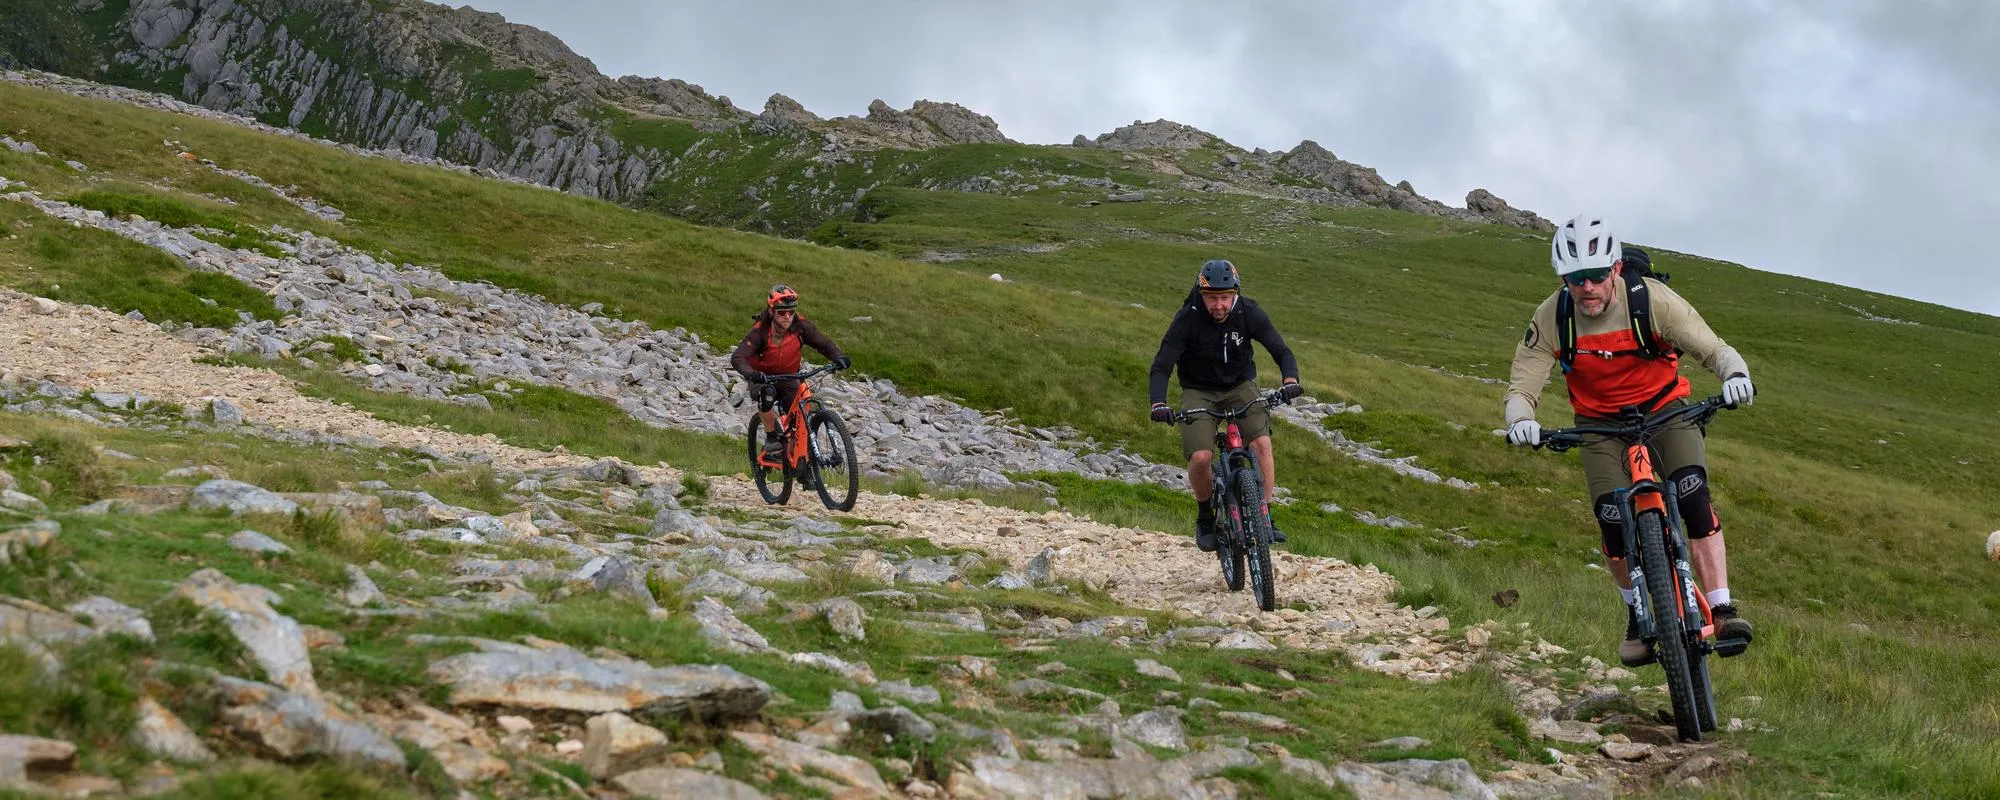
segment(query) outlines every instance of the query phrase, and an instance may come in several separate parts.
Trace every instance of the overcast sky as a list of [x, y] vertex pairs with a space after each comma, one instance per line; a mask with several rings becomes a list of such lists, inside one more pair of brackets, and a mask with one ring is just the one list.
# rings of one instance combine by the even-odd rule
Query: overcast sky
[[472, 5], [553, 32], [607, 74], [685, 79], [754, 112], [776, 91], [823, 117], [863, 114], [873, 98], [903, 109], [919, 98], [955, 102], [992, 117], [1008, 137], [1029, 143], [1065, 143], [1139, 120], [1165, 118], [1193, 125], [1246, 148], [1288, 149], [1305, 138], [1453, 206], [1478, 187], [1558, 221], [1586, 210], [1604, 215], [1629, 240], [2000, 315], [2000, 245], [1988, 245], [2000, 213], [2000, 2], [1918, 0], [1735, 0], [1613, 3], [1608, 0], [1354, 2], [961, 2], [942, 0], [738, 0], [705, 4], [635, 0], [473, 0]]

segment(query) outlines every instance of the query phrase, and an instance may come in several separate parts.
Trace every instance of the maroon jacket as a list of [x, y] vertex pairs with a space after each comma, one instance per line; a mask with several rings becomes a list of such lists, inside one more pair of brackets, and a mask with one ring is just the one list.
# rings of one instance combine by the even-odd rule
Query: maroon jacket
[[832, 340], [819, 331], [816, 325], [802, 316], [797, 316], [789, 330], [781, 334], [774, 330], [768, 310], [755, 318], [756, 322], [731, 354], [731, 367], [746, 377], [755, 372], [776, 375], [795, 373], [800, 370], [802, 345], [810, 346], [831, 360], [842, 359], [843, 353]]

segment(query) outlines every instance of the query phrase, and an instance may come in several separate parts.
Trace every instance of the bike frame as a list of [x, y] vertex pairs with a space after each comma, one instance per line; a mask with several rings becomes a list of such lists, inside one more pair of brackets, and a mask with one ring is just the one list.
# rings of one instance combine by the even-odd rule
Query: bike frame
[[[1696, 646], [1709, 653], [1717, 650], [1712, 612], [1691, 563], [1690, 551], [1679, 509], [1679, 487], [1671, 480], [1662, 481], [1655, 466], [1658, 461], [1652, 435], [1681, 419], [1693, 419], [1725, 407], [1717, 397], [1712, 399], [1667, 413], [1626, 444], [1625, 466], [1631, 485], [1615, 492], [1621, 515], [1620, 525], [1625, 547], [1629, 581], [1636, 587], [1644, 587], [1644, 572], [1638, 556], [1637, 523], [1639, 513], [1656, 512], [1663, 516], [1662, 530], [1675, 577], [1674, 613], [1684, 620], [1699, 620], [1699, 625], [1683, 626], [1683, 630], [1698, 631]], [[1656, 612], [1649, 593], [1641, 591], [1648, 601], [1634, 606], [1643, 640], [1657, 641]], [[1566, 443], [1546, 442], [1559, 451], [1582, 445], [1582, 435], [1614, 436], [1622, 433], [1616, 429], [1580, 428], [1550, 432], [1571, 437]], [[1645, 421], [1647, 416], [1629, 409], [1625, 417]]]
[[[1699, 619], [1699, 638], [1705, 642], [1713, 637], [1715, 630], [1709, 606], [1691, 564], [1690, 554], [1678, 508], [1678, 487], [1671, 481], [1660, 481], [1654, 466], [1656, 459], [1651, 441], [1629, 443], [1624, 458], [1632, 486], [1617, 491], [1629, 579], [1635, 587], [1644, 587], [1644, 574], [1638, 558], [1637, 514], [1647, 512], [1660, 512], [1665, 523], [1662, 528], [1676, 575], [1676, 612], [1683, 620]], [[1634, 607], [1640, 623], [1642, 638], [1657, 639], [1650, 600]]]
[[797, 378], [800, 382], [792, 403], [780, 414], [788, 439], [784, 462], [775, 461], [760, 453], [757, 463], [772, 468], [796, 470], [797, 466], [805, 462], [809, 455], [809, 437], [805, 428], [807, 415], [818, 403], [811, 390], [811, 380], [828, 371], [829, 367], [821, 367], [810, 371], [782, 377]]
[[[1216, 455], [1211, 464], [1213, 487], [1210, 502], [1225, 505], [1231, 522], [1230, 529], [1233, 536], [1242, 529], [1241, 503], [1248, 502], [1264, 503], [1263, 498], [1236, 498], [1236, 502], [1227, 501], [1236, 493], [1235, 474], [1244, 469], [1256, 471], [1259, 467], [1255, 451], [1248, 447], [1239, 424], [1240, 416], [1261, 402], [1267, 407], [1280, 402], [1274, 393], [1265, 393], [1233, 412], [1218, 412], [1211, 409], [1184, 409], [1177, 416], [1184, 424], [1192, 414], [1205, 414], [1219, 418], [1216, 439]], [[1269, 511], [1266, 505], [1265, 513], [1268, 520]]]
[[[1229, 420], [1219, 428], [1216, 438], [1217, 454], [1211, 465], [1213, 484], [1211, 503], [1232, 496], [1236, 493], [1234, 476], [1240, 469], [1259, 470], [1255, 452], [1247, 447], [1237, 421]], [[1235, 502], [1224, 502], [1230, 517], [1232, 531], [1240, 532], [1242, 528], [1241, 502], [1262, 502], [1262, 498], [1237, 498]]]

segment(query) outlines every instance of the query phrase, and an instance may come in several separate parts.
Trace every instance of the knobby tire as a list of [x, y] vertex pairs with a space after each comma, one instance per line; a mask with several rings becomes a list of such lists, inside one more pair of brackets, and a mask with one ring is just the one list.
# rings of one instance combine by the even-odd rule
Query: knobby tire
[[1666, 673], [1675, 724], [1680, 740], [1693, 742], [1701, 740], [1702, 714], [1696, 703], [1696, 694], [1689, 670], [1691, 652], [1684, 631], [1676, 587], [1678, 580], [1668, 555], [1660, 513], [1648, 511], [1637, 518], [1638, 545], [1657, 642], [1657, 659]]
[[[789, 468], [774, 470], [759, 463], [762, 447], [760, 440], [761, 420], [760, 415], [752, 413], [746, 431], [749, 472], [762, 498], [769, 504], [785, 504], [789, 498], [792, 490], [793, 474]], [[778, 488], [772, 489], [772, 483], [778, 483]]]
[[1249, 576], [1260, 609], [1267, 612], [1276, 609], [1275, 577], [1270, 550], [1271, 535], [1269, 519], [1265, 511], [1260, 477], [1254, 469], [1244, 469], [1237, 472], [1237, 491], [1243, 525], [1243, 541], [1247, 549]]
[[[855, 443], [843, 419], [832, 410], [820, 409], [812, 413], [807, 426], [810, 433], [809, 454], [813, 463], [808, 468], [814, 471], [814, 485], [823, 504], [829, 509], [839, 511], [851, 511], [858, 495], [859, 467]], [[826, 463], [830, 459], [836, 459], [840, 462], [838, 470]]]

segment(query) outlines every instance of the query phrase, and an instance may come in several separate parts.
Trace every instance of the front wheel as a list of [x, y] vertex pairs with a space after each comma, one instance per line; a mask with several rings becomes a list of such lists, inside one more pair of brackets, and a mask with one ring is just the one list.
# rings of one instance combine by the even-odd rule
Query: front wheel
[[1248, 557], [1249, 575], [1259, 608], [1267, 612], [1275, 610], [1275, 577], [1270, 550], [1271, 533], [1269, 520], [1265, 509], [1260, 478], [1254, 467], [1237, 471], [1238, 499], [1241, 509], [1243, 541]]
[[1216, 542], [1216, 554], [1220, 561], [1226, 587], [1231, 591], [1239, 591], [1244, 587], [1246, 568], [1246, 551], [1239, 545], [1243, 538], [1239, 535], [1240, 523], [1231, 513], [1226, 491], [1218, 485], [1210, 502], [1215, 509], [1215, 524], [1219, 529], [1212, 532]]
[[763, 445], [761, 414], [751, 414], [746, 433], [749, 472], [762, 498], [769, 504], [784, 504], [789, 498], [792, 488], [793, 473], [789, 468], [771, 468], [760, 463]]
[[825, 506], [831, 510], [848, 511], [853, 508], [858, 492], [859, 466], [855, 443], [843, 419], [831, 410], [821, 409], [813, 412], [808, 419], [810, 464], [805, 468], [813, 471], [812, 483]]
[[1700, 658], [1699, 653], [1692, 651], [1685, 636], [1677, 590], [1678, 578], [1671, 562], [1668, 558], [1661, 514], [1650, 510], [1637, 518], [1637, 539], [1658, 651], [1657, 658], [1666, 674], [1675, 725], [1681, 740], [1693, 742], [1701, 740], [1703, 714], [1697, 706], [1696, 693], [1690, 673], [1691, 658]]

